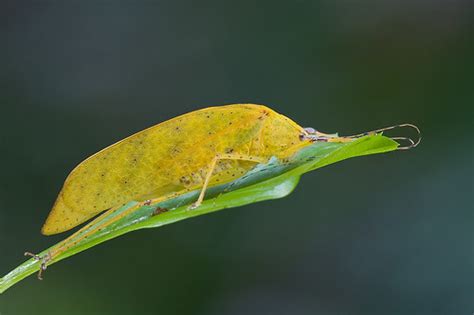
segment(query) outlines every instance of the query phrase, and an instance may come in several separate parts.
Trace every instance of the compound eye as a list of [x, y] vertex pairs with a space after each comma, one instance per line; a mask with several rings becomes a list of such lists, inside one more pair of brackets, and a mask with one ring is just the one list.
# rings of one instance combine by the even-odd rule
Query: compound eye
[[317, 132], [314, 128], [310, 127], [305, 127], [304, 130], [309, 134], [315, 134]]

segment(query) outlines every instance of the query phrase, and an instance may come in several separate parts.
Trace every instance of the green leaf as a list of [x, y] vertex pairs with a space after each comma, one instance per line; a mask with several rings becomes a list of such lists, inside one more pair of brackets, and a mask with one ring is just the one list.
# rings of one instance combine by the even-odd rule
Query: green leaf
[[[85, 239], [81, 239], [73, 246], [48, 263], [49, 266], [61, 260], [101, 243], [121, 235], [138, 229], [158, 227], [189, 218], [228, 208], [236, 207], [264, 200], [281, 198], [289, 194], [296, 186], [301, 175], [312, 170], [352, 157], [393, 151], [398, 147], [398, 143], [381, 135], [371, 135], [346, 143], [331, 143], [317, 142], [301, 150], [287, 161], [281, 161], [274, 158], [266, 164], [260, 164], [242, 177], [230, 183], [210, 188], [206, 193], [206, 199], [200, 207], [189, 211], [189, 205], [197, 199], [199, 191], [194, 191], [160, 203], [156, 205], [143, 206], [103, 229], [99, 232], [95, 232]], [[0, 294], [26, 277], [38, 271], [40, 263], [32, 258], [25, 262], [0, 279]], [[116, 212], [116, 215], [136, 205], [138, 202], [132, 201], [125, 205]], [[38, 254], [44, 255], [53, 248], [62, 245], [64, 240]], [[157, 207], [168, 210], [157, 215], [156, 213]], [[114, 218], [110, 216], [105, 218], [99, 223], [103, 223]]]

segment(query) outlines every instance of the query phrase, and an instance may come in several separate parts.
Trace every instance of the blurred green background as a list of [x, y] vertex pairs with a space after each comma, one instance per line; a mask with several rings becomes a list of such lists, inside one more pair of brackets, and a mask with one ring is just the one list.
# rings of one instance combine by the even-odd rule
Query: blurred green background
[[45, 237], [38, 232], [67, 174], [78, 162], [107, 145], [144, 128], [183, 113], [207, 106], [243, 102], [266, 104], [302, 124], [323, 131], [350, 134], [403, 122], [419, 124], [425, 139], [415, 150], [353, 159], [304, 175], [297, 190], [286, 198], [224, 211], [157, 229], [138, 231], [101, 245], [49, 268], [42, 283], [32, 276], [0, 296], [0, 314], [382, 314], [472, 314], [474, 310], [473, 111], [473, 50], [471, 1], [328, 1], [180, 1], [71, 1], [64, 4], [59, 1], [1, 2], [0, 7], [0, 104], [1, 108], [0, 203], [0, 275], [22, 262], [24, 250], [40, 251], [68, 235]]

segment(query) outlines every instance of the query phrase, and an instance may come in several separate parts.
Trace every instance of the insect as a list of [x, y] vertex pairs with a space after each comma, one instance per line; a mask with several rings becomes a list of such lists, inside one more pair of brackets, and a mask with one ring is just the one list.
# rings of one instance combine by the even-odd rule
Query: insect
[[[252, 104], [235, 104], [224, 106], [210, 107], [185, 114], [156, 125], [128, 137], [102, 150], [83, 161], [69, 174], [41, 230], [44, 235], [51, 235], [69, 230], [103, 212], [103, 214], [71, 236], [60, 247], [52, 249], [48, 254], [41, 257], [28, 253], [24, 253], [41, 261], [39, 277], [49, 262], [83, 238], [129, 214], [140, 206], [154, 204], [200, 188], [199, 198], [189, 207], [193, 209], [199, 207], [205, 197], [206, 188], [232, 181], [242, 176], [258, 164], [267, 162], [271, 157], [286, 159], [302, 148], [317, 141], [330, 142], [347, 142], [367, 134], [344, 137], [319, 132], [312, 128], [303, 128], [290, 119], [265, 106]], [[95, 229], [89, 230], [93, 223], [114, 212], [124, 204], [132, 200], [139, 201], [139, 205], [117, 215], [106, 223], [96, 225]], [[411, 141], [407, 148], [418, 144]]]

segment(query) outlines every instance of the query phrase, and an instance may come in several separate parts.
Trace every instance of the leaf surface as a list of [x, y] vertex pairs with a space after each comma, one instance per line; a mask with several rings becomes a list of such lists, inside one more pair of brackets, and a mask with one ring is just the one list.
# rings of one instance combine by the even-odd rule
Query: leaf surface
[[[227, 208], [231, 208], [265, 200], [281, 198], [289, 194], [296, 186], [302, 174], [339, 161], [353, 157], [392, 151], [398, 147], [398, 143], [384, 136], [377, 134], [363, 137], [352, 142], [340, 143], [317, 142], [301, 150], [287, 161], [272, 159], [266, 164], [260, 164], [242, 177], [233, 182], [210, 188], [206, 193], [206, 199], [200, 207], [189, 211], [189, 205], [197, 199], [200, 191], [195, 191], [167, 200], [155, 205], [144, 206], [103, 229], [82, 240], [47, 264], [49, 266], [59, 261], [106, 241], [135, 230], [146, 228], [154, 228]], [[39, 262], [33, 259], [29, 259], [25, 262], [0, 279], [0, 294], [16, 283], [39, 270]], [[123, 206], [117, 213], [124, 211], [138, 203], [133, 201]], [[61, 246], [62, 241], [38, 254], [45, 255], [48, 251], [57, 246]]]

